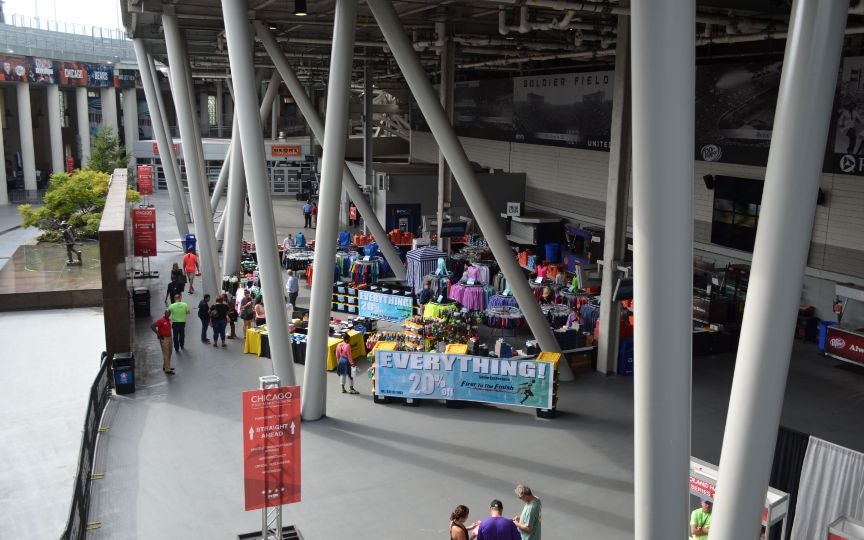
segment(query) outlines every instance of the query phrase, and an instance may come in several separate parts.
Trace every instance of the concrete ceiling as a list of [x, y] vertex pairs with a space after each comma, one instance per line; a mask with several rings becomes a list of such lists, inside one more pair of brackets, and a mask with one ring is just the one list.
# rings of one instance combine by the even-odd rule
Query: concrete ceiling
[[[576, 69], [586, 66], [613, 62], [617, 14], [627, 12], [626, 2], [541, 0], [395, 0], [394, 5], [428, 72], [434, 77], [439, 65], [435, 22], [447, 22], [456, 38], [457, 79], [525, 74]], [[224, 43], [221, 0], [188, 0], [169, 2], [154, 0], [120, 0], [124, 24], [130, 36], [143, 39], [148, 50], [160, 61], [166, 62], [161, 14], [174, 11], [186, 36], [193, 71], [198, 76], [225, 74], [228, 70], [227, 48]], [[698, 2], [696, 33], [702, 56], [745, 53], [760, 54], [783, 51], [784, 41], [770, 38], [786, 29], [791, 1], [784, 0], [706, 0]], [[294, 16], [294, 0], [249, 0], [249, 18], [265, 22], [277, 37], [301, 78], [324, 80], [328, 66], [335, 0], [307, 0], [308, 16]], [[356, 32], [355, 65], [358, 75], [367, 66], [379, 83], [401, 78], [368, 7], [360, 0]], [[273, 66], [259, 43], [256, 49], [256, 68]]]

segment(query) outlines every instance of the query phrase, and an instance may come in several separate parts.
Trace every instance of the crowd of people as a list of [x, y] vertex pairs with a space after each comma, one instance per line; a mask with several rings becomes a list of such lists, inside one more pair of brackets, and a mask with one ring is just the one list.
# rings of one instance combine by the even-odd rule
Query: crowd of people
[[524, 504], [521, 513], [511, 518], [504, 517], [504, 509], [502, 501], [498, 499], [493, 499], [490, 504], [488, 517], [466, 525], [469, 514], [469, 508], [464, 505], [458, 505], [450, 515], [450, 540], [541, 540], [541, 516], [542, 504], [539, 498], [535, 497], [531, 489], [527, 486], [521, 484], [516, 486], [514, 493]]

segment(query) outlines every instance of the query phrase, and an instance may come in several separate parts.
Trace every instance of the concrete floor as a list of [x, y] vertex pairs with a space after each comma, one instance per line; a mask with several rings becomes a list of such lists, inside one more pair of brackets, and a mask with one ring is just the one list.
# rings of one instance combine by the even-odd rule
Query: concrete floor
[[[328, 374], [327, 418], [303, 424], [303, 502], [285, 507], [285, 522], [296, 525], [304, 539], [340, 538], [427, 539], [446, 537], [448, 514], [457, 503], [471, 507], [471, 520], [484, 516], [491, 498], [501, 498], [507, 515], [516, 514], [522, 505], [511, 491], [517, 483], [529, 484], [544, 503], [544, 539], [624, 539], [633, 537], [633, 424], [632, 379], [589, 374], [562, 386], [558, 419], [536, 419], [533, 410], [476, 405], [457, 411], [434, 401], [417, 408], [372, 403], [367, 377], [359, 380], [360, 397], [338, 394], [336, 375]], [[161, 359], [147, 319], [137, 319], [138, 392], [113, 398], [103, 420], [108, 430], [100, 439], [96, 471], [106, 475], [94, 483], [90, 520], [102, 525], [87, 536], [94, 539], [231, 538], [260, 526], [260, 513], [243, 511], [240, 392], [258, 387], [258, 377], [273, 372], [270, 360], [242, 354], [242, 341], [230, 341], [228, 349], [215, 349], [196, 341], [197, 322], [193, 317], [187, 349], [174, 359], [177, 375], [168, 379], [161, 371]], [[858, 412], [864, 404], [864, 370], [819, 356], [813, 344], [795, 343], [782, 421], [785, 425], [860, 451], [864, 450], [864, 438]], [[735, 356], [694, 358], [693, 393], [693, 455], [717, 463]], [[152, 264], [164, 277], [149, 284], [153, 292], [153, 317], [158, 311], [171, 262], [179, 259], [180, 250], [161, 243], [166, 248]], [[276, 200], [277, 237], [297, 230], [303, 219], [297, 201]], [[29, 345], [27, 355], [46, 356], [61, 343], [44, 344], [44, 325], [33, 323], [26, 334], [16, 330], [17, 340]], [[19, 516], [36, 515], [21, 506], [14, 516], [0, 519], [0, 536], [56, 537], [59, 528], [46, 535], [15, 527]], [[34, 501], [40, 484], [0, 474], [0, 489]], [[160, 239], [176, 238], [165, 195], [156, 195]], [[38, 502], [68, 512], [68, 488]], [[76, 451], [43, 452], [45, 462], [77, 459]], [[26, 376], [39, 364], [20, 362], [11, 367]], [[49, 402], [30, 397], [33, 410], [50, 410]], [[308, 306], [308, 287], [301, 281], [300, 306]], [[4, 462], [18, 458], [25, 476], [32, 468], [19, 456], [8, 456]], [[0, 427], [4, 436], [11, 427], [9, 415]], [[45, 382], [50, 387], [67, 383], [60, 377]], [[301, 382], [304, 366], [294, 368]], [[3, 505], [0, 514], [8, 515], [11, 507]], [[0, 320], [8, 337], [11, 327]]]

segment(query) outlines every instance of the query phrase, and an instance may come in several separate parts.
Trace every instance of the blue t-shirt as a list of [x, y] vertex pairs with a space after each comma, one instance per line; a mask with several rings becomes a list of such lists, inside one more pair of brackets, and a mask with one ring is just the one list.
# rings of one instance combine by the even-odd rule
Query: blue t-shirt
[[303, 207], [303, 212], [304, 214], [308, 214], [311, 213], [312, 205], [308, 203], [305, 203]]
[[521, 536], [518, 529], [511, 519], [499, 516], [491, 516], [484, 519], [480, 524], [478, 528], [478, 540], [521, 540]]

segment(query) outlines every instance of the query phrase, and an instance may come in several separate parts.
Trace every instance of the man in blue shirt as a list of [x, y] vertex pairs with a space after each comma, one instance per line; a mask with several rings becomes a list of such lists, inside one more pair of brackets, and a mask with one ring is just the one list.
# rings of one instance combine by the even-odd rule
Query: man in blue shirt
[[303, 205], [304, 224], [304, 228], [311, 227], [311, 218], [312, 204], [308, 201]]
[[478, 527], [477, 540], [522, 540], [519, 531], [512, 520], [502, 516], [503, 510], [503, 503], [499, 500], [495, 499], [490, 504], [490, 517], [485, 518]]

